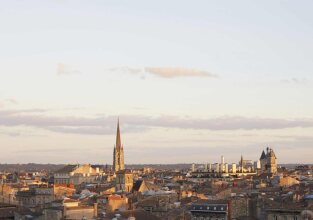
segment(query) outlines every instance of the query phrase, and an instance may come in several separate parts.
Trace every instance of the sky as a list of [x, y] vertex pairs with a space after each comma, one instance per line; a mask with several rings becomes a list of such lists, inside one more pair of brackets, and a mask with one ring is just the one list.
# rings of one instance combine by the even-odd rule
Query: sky
[[194, 1], [174, 0], [170, 1], [68, 0], [11, 0], [1, 2], [0, 17], [0, 163], [90, 163], [111, 164], [118, 116], [120, 120], [121, 133], [125, 151], [125, 162], [129, 164], [150, 163], [212, 163], [220, 161], [221, 154], [227, 163], [238, 162], [242, 154], [245, 159], [258, 160], [262, 151], [268, 146], [273, 148], [280, 163], [312, 163], [313, 145], [313, 15], [311, 11], [313, 1], [258, 1], [243, 0], [233, 1]]

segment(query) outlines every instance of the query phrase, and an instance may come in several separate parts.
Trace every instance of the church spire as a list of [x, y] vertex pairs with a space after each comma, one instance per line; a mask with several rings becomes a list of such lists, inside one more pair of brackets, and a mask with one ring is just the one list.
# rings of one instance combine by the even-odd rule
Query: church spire
[[116, 148], [119, 149], [121, 148], [121, 143], [120, 132], [119, 123], [119, 119], [118, 117], [117, 128], [116, 143]]
[[117, 127], [116, 144], [114, 148], [113, 155], [113, 168], [114, 172], [121, 171], [119, 170], [124, 170], [124, 151], [123, 147], [121, 143], [120, 132], [119, 124], [119, 120], [118, 118]]

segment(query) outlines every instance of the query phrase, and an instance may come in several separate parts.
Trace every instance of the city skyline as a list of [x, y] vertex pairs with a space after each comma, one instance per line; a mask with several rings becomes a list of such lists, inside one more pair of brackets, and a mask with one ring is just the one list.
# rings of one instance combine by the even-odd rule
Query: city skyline
[[2, 28], [0, 38], [0, 144], [1, 148], [0, 163], [91, 163], [112, 164], [112, 149], [115, 143], [116, 121], [120, 117], [122, 141], [125, 147], [125, 164], [174, 163], [202, 163], [218, 161], [221, 154], [230, 163], [239, 161], [241, 155], [253, 161], [259, 159], [260, 153], [267, 146], [274, 148], [278, 156], [278, 163], [313, 163], [311, 156], [313, 139], [313, 103], [310, 98], [313, 93], [312, 71], [313, 17], [310, 9], [313, 3], [307, 0], [303, 5], [292, 1], [277, 2], [267, 1], [263, 2], [237, 1], [214, 2], [200, 1], [196, 4], [188, 1], [156, 2], [135, 1], [119, 3], [115, 1], [96, 1], [92, 3], [86, 1], [52, 0], [44, 2], [31, 0], [26, 2], [20, 1], [5, 1], [0, 10], [0, 23]]

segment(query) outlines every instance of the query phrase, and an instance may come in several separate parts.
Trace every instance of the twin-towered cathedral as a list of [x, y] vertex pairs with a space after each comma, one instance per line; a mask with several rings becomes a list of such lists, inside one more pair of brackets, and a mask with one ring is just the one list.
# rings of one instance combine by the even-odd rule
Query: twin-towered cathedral
[[277, 158], [272, 148], [267, 147], [266, 150], [266, 154], [263, 149], [263, 151], [260, 158], [261, 171], [268, 173], [274, 174], [277, 173]]
[[124, 149], [122, 144], [121, 143], [120, 130], [119, 125], [119, 121], [118, 119], [117, 127], [116, 144], [114, 147], [113, 156], [113, 170], [115, 173], [121, 170], [123, 170], [125, 169], [124, 162]]

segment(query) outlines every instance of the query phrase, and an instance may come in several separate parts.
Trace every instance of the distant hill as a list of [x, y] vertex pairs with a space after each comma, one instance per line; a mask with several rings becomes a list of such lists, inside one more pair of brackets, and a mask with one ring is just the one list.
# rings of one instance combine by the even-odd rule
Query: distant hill
[[[65, 164], [43, 164], [29, 163], [27, 164], [0, 164], [0, 172], [38, 172], [40, 171], [53, 172], [65, 166]], [[128, 169], [140, 169], [146, 167], [150, 167], [155, 169], [168, 170], [173, 170], [178, 169], [178, 170], [191, 168], [191, 164], [127, 164], [126, 167]], [[284, 167], [291, 169], [296, 168], [294, 167], [305, 164], [300, 164], [279, 164], [279, 166]], [[311, 165], [312, 167], [313, 164], [306, 164], [307, 165]], [[112, 165], [108, 165], [109, 169]], [[201, 164], [196, 164], [199, 165], [203, 165]], [[103, 165], [104, 167], [107, 165]]]
[[172, 170], [179, 169], [179, 170], [183, 169], [187, 169], [191, 168], [191, 164], [129, 164], [125, 166], [127, 167], [125, 168], [130, 169], [140, 169], [146, 167], [150, 167], [156, 169], [168, 170]]
[[10, 172], [37, 172], [41, 171], [52, 172], [61, 168], [66, 165], [62, 164], [41, 164], [29, 163], [27, 164], [0, 164], [0, 172], [5, 172], [3, 171]]

